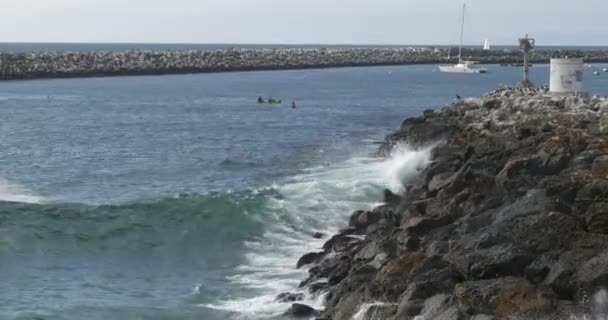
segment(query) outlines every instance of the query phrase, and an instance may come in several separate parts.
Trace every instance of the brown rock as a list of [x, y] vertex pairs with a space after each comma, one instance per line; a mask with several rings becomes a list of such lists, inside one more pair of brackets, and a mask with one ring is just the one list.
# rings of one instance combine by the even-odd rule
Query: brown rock
[[498, 320], [502, 319], [507, 320], [514, 315], [524, 315], [530, 313], [540, 313], [554, 309], [556, 304], [556, 299], [554, 294], [549, 289], [532, 286], [526, 279], [521, 279], [511, 284], [503, 287], [498, 290], [496, 300], [496, 315]]
[[592, 204], [589, 208], [585, 216], [585, 221], [587, 228], [589, 232], [604, 234], [608, 234], [608, 202], [598, 202]]
[[604, 156], [597, 157], [594, 161], [592, 167], [592, 172], [593, 178], [602, 179], [608, 179], [608, 155], [604, 155]]
[[392, 260], [386, 263], [384, 267], [380, 273], [386, 274], [403, 273], [409, 273], [417, 267], [420, 263], [426, 259], [426, 255], [419, 253], [414, 253], [404, 257]]

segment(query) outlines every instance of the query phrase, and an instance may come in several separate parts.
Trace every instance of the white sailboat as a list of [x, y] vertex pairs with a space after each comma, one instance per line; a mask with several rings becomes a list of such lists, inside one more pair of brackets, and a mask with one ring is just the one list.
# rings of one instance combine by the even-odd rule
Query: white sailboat
[[460, 43], [459, 50], [458, 63], [454, 65], [440, 65], [439, 68], [440, 72], [453, 73], [486, 73], [487, 69], [480, 67], [477, 62], [471, 61], [466, 61], [462, 60], [462, 49], [464, 33], [465, 17], [466, 3], [463, 3], [462, 16], [462, 20], [460, 36]]
[[489, 51], [491, 49], [489, 40], [486, 38], [484, 42], [483, 50]]

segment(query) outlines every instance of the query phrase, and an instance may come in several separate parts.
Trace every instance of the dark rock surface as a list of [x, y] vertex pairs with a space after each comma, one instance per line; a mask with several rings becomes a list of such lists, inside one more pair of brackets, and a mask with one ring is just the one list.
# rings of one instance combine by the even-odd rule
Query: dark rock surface
[[300, 318], [312, 318], [320, 315], [319, 311], [307, 305], [295, 303], [283, 314], [288, 317], [297, 319]]
[[286, 303], [291, 302], [302, 301], [304, 298], [304, 294], [300, 293], [295, 293], [297, 294], [286, 292], [288, 293], [283, 293], [279, 294], [276, 298], [276, 301]]
[[360, 310], [364, 319], [413, 319], [417, 316], [427, 319], [567, 319], [571, 316], [589, 316], [608, 305], [608, 294], [599, 289], [608, 287], [608, 123], [608, 99], [579, 96], [550, 96], [538, 89], [514, 87], [498, 89], [478, 99], [461, 99], [442, 109], [425, 112], [423, 116], [405, 120], [399, 131], [388, 136], [380, 152], [389, 152], [394, 144], [404, 142], [420, 147], [435, 144], [430, 165], [409, 181], [404, 181], [407, 192], [400, 194], [385, 192], [385, 204], [371, 211], [358, 211], [352, 214], [348, 227], [328, 241], [321, 252], [314, 255], [308, 279], [302, 282], [310, 291], [327, 293], [322, 319], [349, 320]]

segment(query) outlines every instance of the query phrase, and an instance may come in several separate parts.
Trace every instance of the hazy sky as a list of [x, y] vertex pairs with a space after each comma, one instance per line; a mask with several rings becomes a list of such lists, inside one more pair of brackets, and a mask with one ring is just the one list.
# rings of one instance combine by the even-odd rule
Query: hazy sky
[[[461, 1], [457, 0], [0, 0], [0, 42], [164, 42], [197, 43], [269, 43], [410, 44], [452, 44], [457, 42]], [[608, 45], [608, 0], [467, 0], [468, 7], [465, 43], [478, 44], [487, 36], [494, 44], [514, 44], [519, 36], [528, 33], [537, 38], [537, 44], [569, 44]]]

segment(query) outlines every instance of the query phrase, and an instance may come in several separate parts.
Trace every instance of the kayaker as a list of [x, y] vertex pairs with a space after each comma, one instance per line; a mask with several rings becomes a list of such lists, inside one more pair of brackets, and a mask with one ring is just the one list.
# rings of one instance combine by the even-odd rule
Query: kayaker
[[292, 102], [292, 109], [296, 109], [296, 104], [294, 99]]
[[258, 98], [258, 103], [264, 103], [264, 101], [262, 97], [260, 95]]
[[268, 103], [273, 103], [274, 101], [272, 97], [269, 97], [268, 99]]

